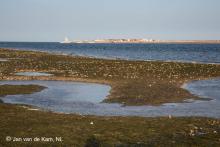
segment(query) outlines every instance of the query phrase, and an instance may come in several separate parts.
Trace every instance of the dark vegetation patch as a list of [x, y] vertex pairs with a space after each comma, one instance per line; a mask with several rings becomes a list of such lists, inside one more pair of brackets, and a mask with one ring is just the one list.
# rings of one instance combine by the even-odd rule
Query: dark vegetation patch
[[31, 94], [35, 92], [38, 92], [46, 88], [47, 87], [36, 85], [9, 85], [5, 84], [7, 85], [0, 85], [0, 97], [3, 97], [9, 95], [27, 94]]

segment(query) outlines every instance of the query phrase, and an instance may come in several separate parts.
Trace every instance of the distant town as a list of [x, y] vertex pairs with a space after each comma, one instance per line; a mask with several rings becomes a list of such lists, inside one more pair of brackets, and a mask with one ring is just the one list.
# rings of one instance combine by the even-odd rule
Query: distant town
[[70, 40], [66, 37], [61, 43], [207, 43], [216, 44], [214, 43], [219, 44], [220, 42], [220, 40], [162, 40], [146, 39], [105, 39], [89, 40], [78, 40], [72, 41]]

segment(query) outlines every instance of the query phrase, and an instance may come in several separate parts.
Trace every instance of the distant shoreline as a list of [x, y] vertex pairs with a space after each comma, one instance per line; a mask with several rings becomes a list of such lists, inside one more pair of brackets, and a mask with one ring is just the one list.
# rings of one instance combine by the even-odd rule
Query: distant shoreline
[[155, 40], [149, 39], [151, 40], [143, 39], [105, 39], [101, 40], [87, 40], [71, 41], [67, 41], [59, 42], [65, 44], [77, 43], [81, 44], [85, 43], [98, 44], [110, 43], [115, 44], [139, 44], [137, 43], [146, 44], [220, 44], [220, 40]]
[[0, 41], [0, 43], [53, 43], [70, 44], [84, 44], [82, 43], [89, 44], [220, 44], [220, 40], [157, 40], [150, 42], [119, 42], [104, 41], [102, 42], [89, 41], [85, 41], [81, 40], [83, 41], [71, 41], [66, 43], [64, 42], [50, 41], [52, 42], [45, 41], [47, 42], [39, 41]]
[[181, 44], [188, 44], [186, 43], [193, 44], [220, 44], [220, 40], [176, 40], [178, 41], [172, 40], [168, 40], [164, 41], [159, 41], [154, 43], [166, 43]]

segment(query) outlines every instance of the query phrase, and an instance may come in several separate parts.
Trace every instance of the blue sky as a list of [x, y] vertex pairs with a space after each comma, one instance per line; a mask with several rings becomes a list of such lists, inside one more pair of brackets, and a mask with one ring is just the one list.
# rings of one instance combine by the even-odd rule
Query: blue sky
[[220, 0], [0, 0], [0, 41], [61, 41], [66, 36], [73, 40], [88, 39], [113, 38], [142, 38], [165, 39], [220, 39]]

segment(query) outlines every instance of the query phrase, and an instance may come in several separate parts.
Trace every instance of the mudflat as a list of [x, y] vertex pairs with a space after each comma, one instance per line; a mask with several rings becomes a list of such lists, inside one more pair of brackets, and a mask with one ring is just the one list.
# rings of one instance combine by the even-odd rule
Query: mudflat
[[[110, 94], [104, 102], [113, 102], [122, 103], [125, 105], [157, 105], [172, 102], [180, 102], [189, 98], [199, 98], [191, 94], [187, 91], [181, 88], [181, 85], [188, 81], [211, 78], [220, 76], [220, 65], [216, 64], [202, 64], [190, 63], [168, 62], [146, 61], [136, 61], [114, 60], [99, 59], [82, 57], [77, 57], [61, 55], [57, 55], [41, 52], [8, 50], [4, 49], [0, 49], [0, 58], [9, 58], [9, 62], [0, 62], [0, 78], [3, 80], [20, 80], [24, 79], [29, 80], [37, 79], [44, 80], [63, 80], [78, 81], [104, 83], [109, 84], [112, 88]], [[55, 76], [46, 77], [42, 76], [36, 77], [16, 76], [16, 72], [27, 72], [25, 71], [36, 72], [46, 72], [54, 75]]]
[[[0, 58], [5, 58], [10, 59], [6, 62], [0, 62], [0, 76], [1, 80], [57, 80], [78, 81], [102, 83], [109, 84], [112, 88], [111, 92], [106, 102], [113, 102], [122, 103], [125, 105], [158, 105], [169, 102], [180, 102], [188, 98], [198, 98], [180, 87], [187, 81], [211, 78], [220, 76], [220, 65], [212, 64], [179, 63], [173, 62], [158, 62], [111, 60], [98, 59], [82, 57], [76, 57], [29, 51], [19, 51], [4, 49], [0, 49]], [[47, 145], [87, 146], [98, 145], [107, 146], [207, 146], [220, 146], [220, 121], [217, 119], [193, 117], [171, 117], [173, 116], [151, 118], [135, 117], [108, 117], [86, 116], [70, 114], [62, 114], [40, 111], [34, 111], [20, 105], [14, 105], [1, 103], [0, 106], [0, 144], [3, 146], [24, 146], [30, 144], [27, 142], [7, 142], [5, 137], [48, 137], [50, 138], [61, 137], [63, 141], [57, 142], [32, 142], [32, 146]], [[43, 76], [36, 77], [16, 76], [15, 73], [20, 72], [28, 72], [26, 71], [37, 72], [44, 72], [53, 74], [54, 76], [45, 77]], [[30, 90], [30, 87], [25, 86], [18, 92], [35, 92], [39, 87]], [[10, 92], [12, 87], [8, 87], [6, 91], [0, 91], [0, 95], [12, 94]]]

